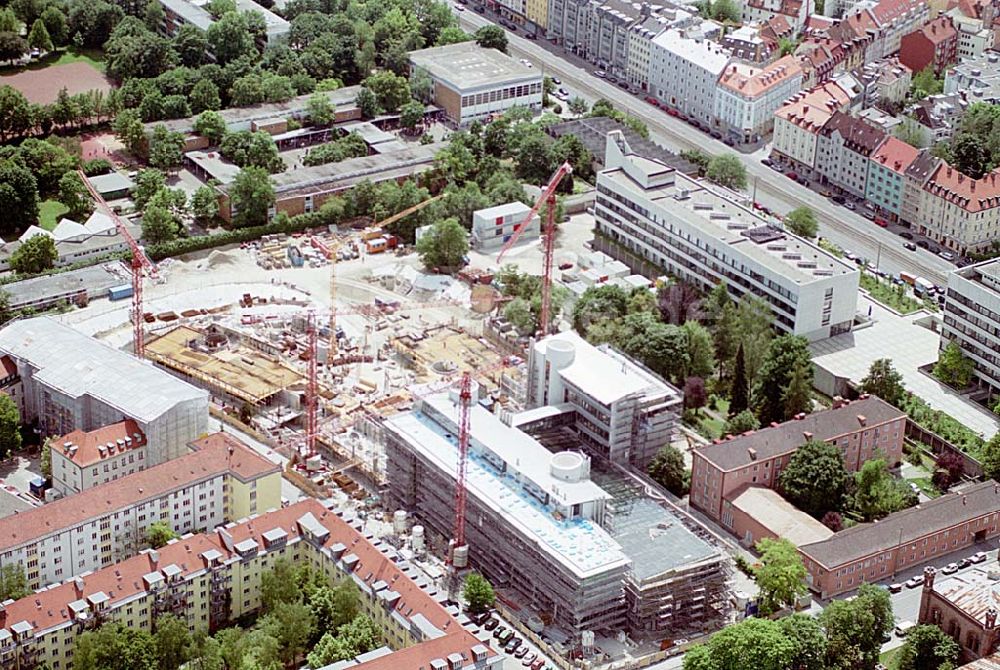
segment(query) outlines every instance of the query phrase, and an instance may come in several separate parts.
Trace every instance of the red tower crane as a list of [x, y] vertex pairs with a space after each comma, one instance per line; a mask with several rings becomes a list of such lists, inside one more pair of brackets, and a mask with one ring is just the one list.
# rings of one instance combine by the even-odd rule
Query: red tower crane
[[459, 430], [457, 476], [455, 495], [455, 510], [453, 540], [449, 561], [453, 563], [455, 552], [466, 545], [465, 537], [466, 507], [467, 494], [466, 483], [467, 464], [470, 434], [470, 419], [472, 392], [472, 384], [471, 375], [467, 370], [462, 376], [459, 385]]
[[516, 227], [513, 233], [502, 249], [497, 259], [498, 265], [509, 249], [517, 242], [523, 231], [537, 214], [544, 204], [548, 204], [546, 220], [543, 224], [543, 260], [542, 297], [539, 324], [539, 337], [547, 335], [550, 323], [552, 276], [554, 249], [556, 197], [556, 190], [564, 177], [572, 172], [572, 167], [567, 161], [559, 166], [529, 213], [521, 224]]
[[316, 452], [316, 441], [318, 430], [318, 380], [317, 355], [318, 333], [317, 317], [314, 312], [310, 312], [307, 317], [307, 336], [308, 346], [306, 404], [306, 436], [307, 458], [313, 456]]
[[89, 181], [83, 171], [79, 169], [78, 173], [88, 191], [100, 209], [106, 213], [116, 225], [117, 231], [124, 239], [131, 252], [132, 288], [132, 307], [131, 318], [133, 330], [133, 352], [138, 358], [143, 358], [145, 354], [144, 337], [144, 319], [142, 290], [143, 286], [143, 272], [148, 271], [152, 277], [156, 275], [156, 265], [151, 261], [120, 218], [110, 207]]

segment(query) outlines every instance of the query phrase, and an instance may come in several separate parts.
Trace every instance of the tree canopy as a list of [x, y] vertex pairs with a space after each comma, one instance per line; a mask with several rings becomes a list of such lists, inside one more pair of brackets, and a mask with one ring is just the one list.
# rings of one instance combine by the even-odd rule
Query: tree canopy
[[651, 478], [676, 496], [681, 497], [687, 493], [690, 485], [690, 471], [686, 469], [683, 455], [677, 448], [670, 445], [664, 445], [656, 454], [648, 466], [647, 471]]
[[779, 482], [786, 498], [800, 509], [818, 519], [830, 511], [840, 511], [850, 478], [843, 461], [842, 454], [838, 446], [815, 440], [809, 440], [792, 455], [787, 465], [781, 472]]
[[884, 358], [873, 361], [866, 376], [861, 380], [860, 387], [862, 391], [876, 396], [897, 407], [901, 406], [906, 393], [903, 383], [902, 375], [894, 368], [890, 359]]
[[754, 577], [760, 591], [760, 608], [762, 613], [767, 614], [775, 612], [784, 607], [794, 605], [797, 598], [807, 592], [805, 581], [807, 573], [796, 547], [785, 538], [777, 539], [764, 538], [757, 543], [756, 548], [760, 555], [760, 565], [754, 571]]
[[468, 233], [453, 217], [435, 222], [429, 230], [425, 231], [417, 242], [416, 249], [423, 263], [428, 269], [439, 268], [458, 268], [465, 264], [462, 262], [469, 250]]

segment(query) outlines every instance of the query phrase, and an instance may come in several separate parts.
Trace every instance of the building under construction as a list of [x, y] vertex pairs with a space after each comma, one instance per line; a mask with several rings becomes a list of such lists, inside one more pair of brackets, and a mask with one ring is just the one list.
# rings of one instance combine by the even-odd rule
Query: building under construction
[[[728, 560], [706, 531], [682, 512], [649, 498], [627, 473], [610, 464], [591, 478], [591, 459], [573, 448], [580, 444], [565, 427], [560, 431], [568, 450], [551, 450], [527, 434], [506, 424], [482, 405], [473, 405], [470, 415], [466, 536], [471, 564], [503, 591], [508, 591], [546, 622], [578, 635], [587, 630], [615, 633], [626, 628], [635, 636], [662, 635], [666, 630], [678, 635], [709, 629], [728, 612]], [[414, 410], [385, 420], [388, 492], [391, 504], [414, 513], [423, 523], [442, 537], [450, 537], [454, 513], [459, 407], [454, 394], [437, 394], [418, 401]]]

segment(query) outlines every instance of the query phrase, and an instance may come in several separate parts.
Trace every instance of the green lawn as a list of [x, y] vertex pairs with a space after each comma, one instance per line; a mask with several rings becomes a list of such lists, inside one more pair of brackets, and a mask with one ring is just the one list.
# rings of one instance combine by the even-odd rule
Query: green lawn
[[918, 478], [907, 479], [908, 482], [912, 482], [917, 485], [917, 487], [931, 499], [939, 497], [941, 493], [932, 483], [930, 477], [922, 477]]
[[60, 219], [68, 212], [68, 208], [60, 202], [51, 199], [43, 201], [39, 204], [39, 226], [49, 231], [54, 230]]
[[863, 271], [860, 277], [860, 286], [870, 294], [873, 299], [902, 314], [913, 313], [925, 305], [921, 302], [911, 297], [906, 293], [905, 286], [896, 285], [888, 281], [881, 280], [867, 272]]
[[889, 670], [896, 670], [898, 661], [897, 657], [902, 647], [897, 647], [880, 655], [879, 662]]
[[99, 49], [93, 49], [69, 47], [48, 54], [43, 58], [22, 66], [8, 66], [0, 67], [0, 74], [14, 74], [20, 72], [41, 70], [51, 66], [67, 64], [77, 62], [86, 62], [102, 73], [105, 73], [104, 53]]

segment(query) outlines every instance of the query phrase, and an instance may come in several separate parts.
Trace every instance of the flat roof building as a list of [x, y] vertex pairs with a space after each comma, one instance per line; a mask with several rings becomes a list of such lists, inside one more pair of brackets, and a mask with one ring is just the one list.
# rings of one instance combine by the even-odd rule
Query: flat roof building
[[215, 527], [228, 521], [281, 506], [281, 468], [228, 434], [214, 433], [193, 442], [187, 454], [166, 463], [140, 471], [0, 520], [0, 555], [5, 563], [22, 563], [30, 588], [38, 588], [83, 574], [132, 555], [147, 545], [145, 532], [152, 523], [163, 521], [177, 534]]
[[940, 343], [942, 351], [951, 340], [957, 342], [963, 354], [973, 362], [973, 375], [976, 382], [981, 388], [988, 389], [991, 395], [1000, 393], [1000, 260], [992, 259], [959, 269], [949, 274], [944, 313], [944, 323]]
[[608, 138], [607, 167], [597, 175], [598, 194], [594, 209], [596, 224], [595, 247], [625, 262], [635, 271], [653, 277], [665, 272], [707, 291], [723, 281], [734, 300], [748, 293], [766, 302], [773, 313], [775, 326], [781, 331], [817, 340], [851, 330], [856, 311], [859, 279], [859, 268], [762, 218], [737, 194], [682, 174], [660, 162], [634, 154], [620, 135], [613, 132]]
[[418, 95], [442, 108], [450, 119], [460, 125], [498, 115], [515, 106], [526, 107], [534, 111], [541, 111], [542, 95], [542, 76], [540, 71], [523, 65], [500, 51], [481, 47], [474, 41], [453, 44], [414, 51], [409, 54], [411, 69], [411, 83]]
[[[555, 624], [579, 634], [585, 630], [618, 630], [625, 624], [623, 581], [629, 560], [601, 524], [609, 495], [590, 480], [590, 459], [579, 452], [568, 451], [552, 454], [530, 436], [501, 422], [499, 418], [476, 402], [470, 411], [470, 439], [466, 483], [468, 494], [466, 532], [470, 563], [501, 589], [513, 589], [540, 611], [550, 614]], [[456, 393], [431, 395], [419, 401], [413, 411], [386, 418], [389, 499], [395, 507], [413, 511], [428, 528], [444, 538], [452, 535], [459, 410]]]
[[187, 626], [212, 632], [260, 611], [262, 577], [279, 558], [312, 566], [317, 574], [334, 585], [350, 582], [358, 589], [359, 610], [372, 619], [384, 633], [384, 647], [337, 666], [356, 670], [398, 670], [405, 668], [499, 670], [504, 658], [473, 634], [467, 618], [454, 607], [443, 604], [444, 599], [411, 563], [392, 547], [365, 534], [353, 519], [345, 519], [318, 500], [309, 499], [202, 534], [185, 536], [162, 547], [106, 566], [0, 607], [0, 664], [4, 667], [58, 667], [72, 663], [76, 634], [112, 620], [132, 630], [152, 631], [157, 617], [170, 612], [180, 618]]
[[575, 414], [573, 426], [585, 445], [616, 463], [632, 463], [644, 469], [657, 450], [675, 437], [683, 400], [682, 393], [659, 376], [607, 345], [593, 346], [573, 331], [564, 331], [535, 342], [529, 351], [526, 409], [546, 406], [568, 406]]
[[[182, 25], [190, 24], [206, 32], [216, 20], [207, 8], [208, 0], [158, 0], [164, 11], [164, 18], [160, 27], [162, 32], [172, 38]], [[242, 12], [254, 12], [260, 15], [265, 25], [265, 32], [262, 46], [274, 44], [287, 35], [290, 29], [290, 23], [273, 12], [252, 0], [235, 0], [236, 10]]]
[[524, 224], [519, 240], [528, 241], [538, 238], [540, 231], [540, 217], [536, 214], [529, 221], [525, 222], [532, 209], [520, 201], [498, 205], [473, 212], [472, 228], [470, 241], [473, 248], [484, 250], [498, 249], [507, 243], [516, 230]]
[[186, 453], [188, 444], [208, 431], [208, 394], [147, 363], [84, 334], [47, 316], [12, 321], [0, 331], [0, 352], [9, 356], [16, 365], [24, 387], [25, 401], [24, 422], [37, 421], [42, 436], [63, 435], [74, 430], [89, 431], [127, 419], [135, 421], [152, 446], [148, 453], [150, 464], [155, 465]]

